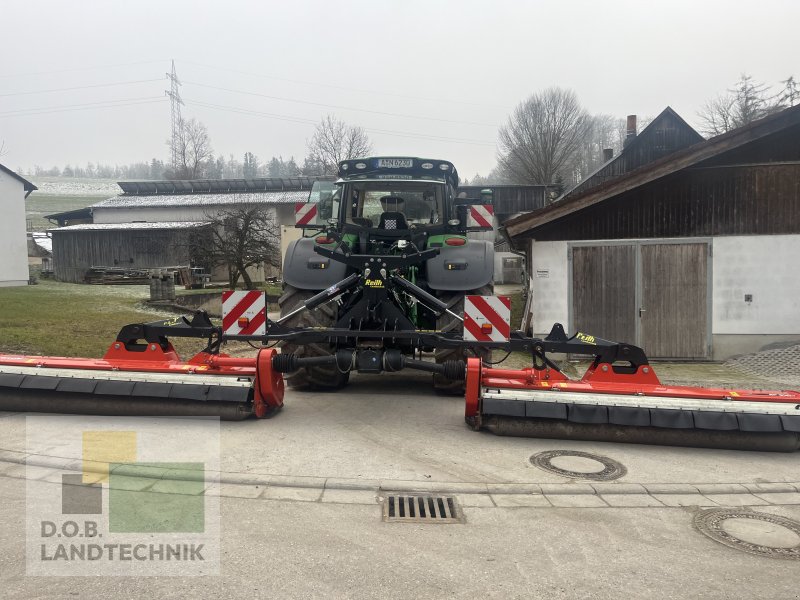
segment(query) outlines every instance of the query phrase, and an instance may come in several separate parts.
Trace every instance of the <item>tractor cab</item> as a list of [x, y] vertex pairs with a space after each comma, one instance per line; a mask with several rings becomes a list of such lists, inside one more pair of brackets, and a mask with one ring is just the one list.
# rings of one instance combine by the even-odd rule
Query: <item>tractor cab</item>
[[315, 205], [316, 220], [298, 225], [331, 227], [346, 234], [361, 235], [366, 232], [378, 239], [423, 238], [446, 233], [463, 233], [465, 224], [458, 216], [454, 201], [458, 178], [455, 168], [449, 161], [414, 158], [394, 158], [378, 157], [343, 161], [338, 165], [338, 181], [316, 181], [310, 195], [309, 203]]

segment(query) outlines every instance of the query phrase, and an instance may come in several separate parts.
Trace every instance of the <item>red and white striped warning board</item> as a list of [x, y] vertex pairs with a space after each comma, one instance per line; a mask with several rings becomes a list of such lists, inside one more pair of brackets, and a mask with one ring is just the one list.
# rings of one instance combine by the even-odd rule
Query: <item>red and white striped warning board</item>
[[495, 342], [509, 341], [510, 333], [511, 302], [509, 296], [484, 296], [466, 295], [464, 306], [464, 340]]
[[467, 220], [467, 227], [477, 227], [489, 229], [493, 229], [493, 224], [494, 210], [493, 205], [470, 205]]
[[258, 291], [223, 291], [222, 298], [223, 332], [227, 335], [266, 335], [266, 293]]
[[317, 216], [318, 212], [317, 207], [317, 203], [295, 203], [295, 221], [296, 225], [317, 225]]

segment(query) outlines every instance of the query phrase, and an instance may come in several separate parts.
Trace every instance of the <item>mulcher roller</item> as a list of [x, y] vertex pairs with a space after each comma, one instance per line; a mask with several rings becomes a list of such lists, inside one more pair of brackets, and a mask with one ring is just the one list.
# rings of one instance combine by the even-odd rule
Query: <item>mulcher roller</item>
[[117, 340], [102, 359], [0, 355], [0, 407], [2, 411], [132, 416], [211, 416], [226, 420], [241, 420], [251, 416], [269, 417], [282, 407], [284, 391], [282, 375], [271, 370], [275, 350], [262, 348], [256, 358], [234, 358], [202, 351], [187, 362], [181, 361], [169, 342], [144, 344], [129, 347]]
[[759, 391], [669, 386], [662, 385], [649, 365], [619, 368], [607, 363], [594, 362], [580, 380], [569, 380], [558, 369], [548, 366], [537, 369], [508, 370], [487, 368], [477, 359], [469, 359], [467, 368], [466, 401], [466, 420], [475, 429], [484, 429], [498, 435], [733, 449], [790, 452], [800, 449], [800, 393], [792, 391]]

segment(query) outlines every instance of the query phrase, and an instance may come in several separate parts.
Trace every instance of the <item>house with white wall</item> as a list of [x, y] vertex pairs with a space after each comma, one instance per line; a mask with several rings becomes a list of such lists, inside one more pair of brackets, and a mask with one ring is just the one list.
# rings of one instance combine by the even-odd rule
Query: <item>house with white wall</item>
[[719, 136], [699, 141], [639, 164], [626, 155], [630, 147], [640, 154], [647, 145], [658, 147], [676, 133], [667, 121], [661, 133], [649, 135], [637, 145], [630, 144], [591, 179], [546, 208], [507, 221], [505, 225], [517, 248], [526, 252], [533, 285], [533, 331], [545, 336], [554, 322], [561, 322], [572, 332], [581, 331], [598, 337], [640, 345], [653, 358], [718, 360], [775, 346], [800, 343], [800, 106], [796, 106]]
[[14, 286], [27, 285], [29, 279], [28, 262], [25, 205], [25, 200], [31, 192], [37, 189], [35, 185], [4, 166], [0, 163], [0, 213], [2, 217], [0, 221], [0, 286]]

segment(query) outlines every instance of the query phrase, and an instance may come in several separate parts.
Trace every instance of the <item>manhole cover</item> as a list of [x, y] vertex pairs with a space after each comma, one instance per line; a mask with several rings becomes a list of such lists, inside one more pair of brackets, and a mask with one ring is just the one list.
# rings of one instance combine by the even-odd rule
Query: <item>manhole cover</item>
[[432, 495], [389, 495], [384, 499], [383, 510], [383, 520], [387, 522], [422, 523], [464, 523], [463, 514], [454, 496]]
[[617, 479], [627, 474], [627, 470], [625, 466], [618, 462], [609, 458], [584, 452], [565, 450], [553, 450], [539, 453], [531, 456], [530, 460], [533, 465], [549, 472], [574, 479], [585, 479], [599, 481], [605, 481]]
[[750, 553], [768, 557], [800, 560], [800, 523], [780, 516], [744, 510], [713, 509], [698, 512], [694, 518], [694, 526], [702, 533], [714, 540], [729, 547]]

